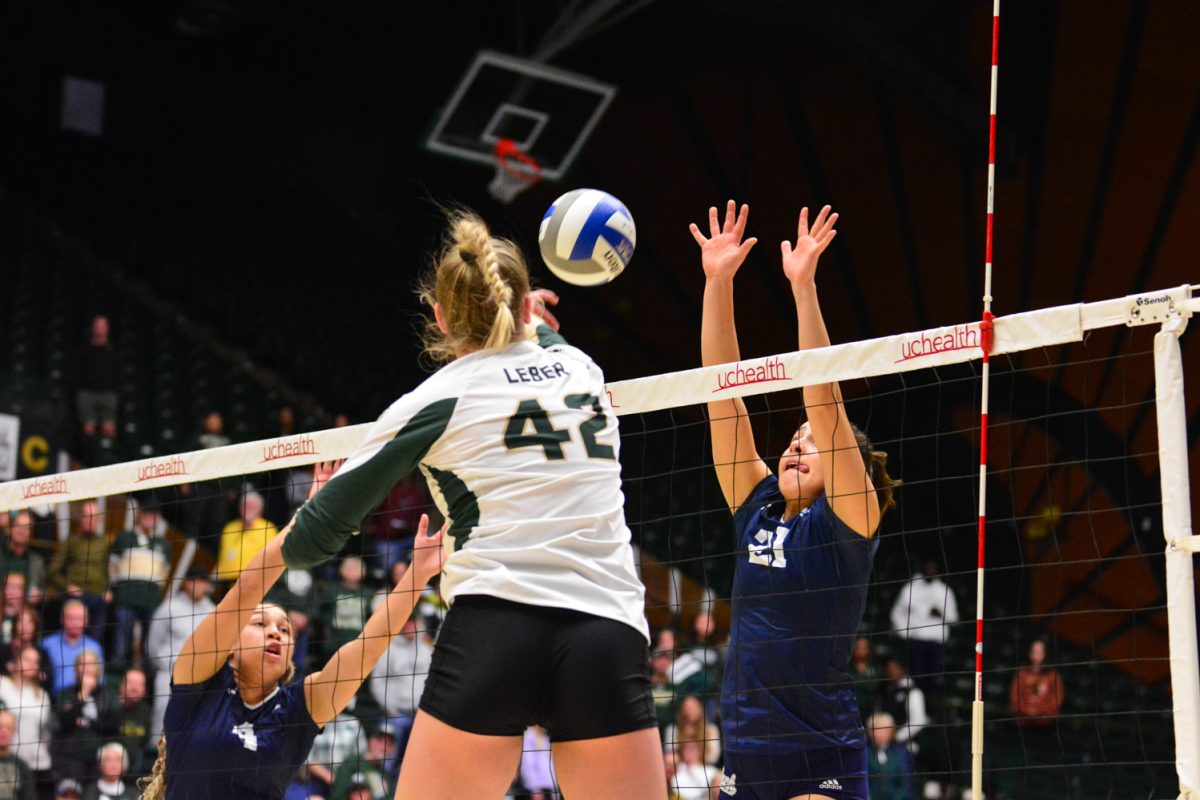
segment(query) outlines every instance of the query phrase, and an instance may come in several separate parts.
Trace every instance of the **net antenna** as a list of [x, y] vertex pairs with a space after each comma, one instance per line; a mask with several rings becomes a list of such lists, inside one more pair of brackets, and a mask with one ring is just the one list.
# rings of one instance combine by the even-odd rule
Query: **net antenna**
[[522, 192], [540, 182], [542, 177], [542, 170], [535, 158], [526, 153], [511, 139], [501, 138], [494, 147], [496, 166], [495, 174], [487, 189], [492, 197], [504, 204], [509, 204]]
[[980, 457], [979, 484], [976, 607], [976, 630], [974, 692], [972, 707], [971, 771], [971, 797], [975, 800], [983, 797], [984, 702], [983, 689], [983, 617], [985, 556], [988, 421], [990, 358], [993, 342], [992, 283], [995, 160], [996, 136], [1000, 0], [994, 0], [990, 81], [988, 174], [987, 191], [985, 272], [982, 319], [980, 325], [980, 340], [982, 351], [980, 405], [981, 412], [979, 453]]

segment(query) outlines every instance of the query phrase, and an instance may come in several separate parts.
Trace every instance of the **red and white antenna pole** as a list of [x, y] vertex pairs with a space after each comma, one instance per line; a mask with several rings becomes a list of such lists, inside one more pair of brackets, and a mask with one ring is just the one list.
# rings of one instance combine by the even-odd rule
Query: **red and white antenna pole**
[[991, 287], [992, 279], [997, 94], [1000, 0], [994, 0], [992, 42], [987, 193], [986, 244], [985, 276], [981, 328], [982, 365], [978, 534], [976, 605], [975, 689], [972, 711], [972, 800], [982, 800], [983, 734], [984, 714], [983, 691], [983, 616], [985, 553], [988, 414], [990, 355], [993, 339], [993, 323]]

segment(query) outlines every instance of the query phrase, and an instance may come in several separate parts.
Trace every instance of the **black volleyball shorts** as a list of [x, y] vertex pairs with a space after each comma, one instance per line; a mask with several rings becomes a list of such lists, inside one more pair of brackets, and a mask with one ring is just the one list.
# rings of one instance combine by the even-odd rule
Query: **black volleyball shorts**
[[454, 728], [481, 735], [520, 736], [531, 723], [543, 726], [555, 742], [602, 738], [657, 726], [649, 679], [647, 644], [641, 633], [625, 623], [569, 609], [534, 606], [481, 595], [458, 596], [440, 630], [419, 709]]

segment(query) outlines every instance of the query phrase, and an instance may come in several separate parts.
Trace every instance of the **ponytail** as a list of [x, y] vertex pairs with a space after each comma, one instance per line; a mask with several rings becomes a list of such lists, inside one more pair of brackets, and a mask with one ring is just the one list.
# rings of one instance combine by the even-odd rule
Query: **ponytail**
[[447, 238], [431, 272], [422, 279], [420, 291], [421, 300], [431, 307], [436, 303], [441, 307], [447, 329], [444, 333], [433, 319], [427, 322], [424, 335], [426, 353], [436, 361], [450, 361], [461, 352], [508, 347], [520, 333], [519, 314], [529, 289], [528, 271], [523, 255], [513, 242], [492, 236], [483, 220], [472, 212], [460, 211], [450, 214]]

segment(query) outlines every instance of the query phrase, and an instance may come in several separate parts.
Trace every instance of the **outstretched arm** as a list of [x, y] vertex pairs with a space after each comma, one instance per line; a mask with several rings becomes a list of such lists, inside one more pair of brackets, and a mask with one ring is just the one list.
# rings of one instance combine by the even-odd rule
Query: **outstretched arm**
[[[215, 674], [226, 661], [241, 631], [248, 623], [253, 612], [285, 569], [281, 546], [293, 526], [294, 520], [280, 534], [272, 538], [242, 571], [238, 579], [213, 612], [206, 616], [184, 644], [175, 663], [172, 674], [173, 682], [182, 685], [200, 684]], [[314, 468], [314, 482], [309, 496], [310, 500], [332, 475], [338, 465], [321, 463]]]
[[[803, 392], [805, 406], [813, 437], [821, 456], [827, 498], [835, 514], [857, 533], [869, 537], [876, 531], [880, 517], [879, 502], [845, 410], [839, 385], [835, 382], [805, 386]], [[838, 216], [825, 205], [809, 228], [807, 207], [800, 211], [795, 247], [788, 241], [781, 242], [783, 269], [791, 285], [797, 313], [799, 350], [827, 347], [830, 343], [818, 300], [815, 277], [819, 257], [837, 235], [834, 229]]]
[[305, 696], [310, 715], [316, 724], [323, 725], [334, 719], [356, 693], [392, 640], [402, 629], [418, 602], [422, 591], [431, 578], [441, 570], [443, 551], [441, 530], [431, 536], [426, 535], [429, 524], [429, 516], [422, 514], [416, 535], [413, 562], [392, 591], [373, 613], [356, 639], [342, 646], [332, 657], [323, 669], [305, 678]]
[[[728, 200], [723, 224], [719, 223], [717, 207], [709, 209], [710, 236], [706, 238], [694, 222], [690, 227], [693, 237], [700, 246], [706, 280], [704, 293], [701, 335], [702, 365], [707, 366], [735, 362], [740, 359], [734, 312], [733, 281], [737, 271], [756, 242], [755, 238], [743, 239], [749, 211], [748, 205], [743, 205], [739, 212], [733, 200]], [[737, 509], [753, 489], [770, 471], [757, 453], [745, 403], [739, 398], [708, 403], [714, 468], [726, 502], [733, 512]]]

